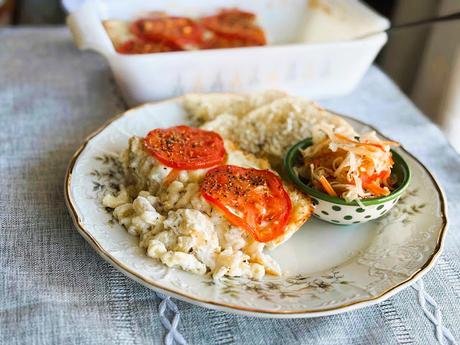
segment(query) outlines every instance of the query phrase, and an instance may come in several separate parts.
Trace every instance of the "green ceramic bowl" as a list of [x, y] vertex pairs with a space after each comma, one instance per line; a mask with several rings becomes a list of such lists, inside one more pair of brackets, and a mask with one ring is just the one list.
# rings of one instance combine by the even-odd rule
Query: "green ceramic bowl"
[[362, 206], [355, 201], [348, 202], [340, 198], [331, 196], [307, 185], [295, 172], [293, 167], [302, 163], [302, 159], [300, 151], [312, 145], [312, 139], [308, 138], [301, 141], [290, 148], [284, 159], [284, 168], [289, 178], [296, 184], [298, 188], [311, 197], [315, 208], [314, 215], [323, 220], [335, 224], [345, 225], [363, 223], [380, 217], [389, 211], [397, 202], [409, 184], [411, 179], [411, 174], [409, 166], [399, 154], [393, 149], [392, 152], [394, 163], [392, 174], [395, 178], [397, 182], [396, 187], [389, 196], [365, 199], [361, 200]]

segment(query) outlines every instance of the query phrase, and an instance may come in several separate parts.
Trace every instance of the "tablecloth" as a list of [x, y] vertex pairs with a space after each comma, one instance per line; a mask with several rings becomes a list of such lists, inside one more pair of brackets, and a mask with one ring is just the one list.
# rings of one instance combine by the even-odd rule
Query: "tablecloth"
[[315, 319], [263, 319], [244, 317], [206, 309], [173, 299], [169, 300], [127, 278], [101, 259], [76, 231], [64, 203], [63, 181], [68, 161], [86, 136], [125, 107], [105, 60], [95, 53], [77, 51], [66, 28], [41, 28], [5, 29], [0, 31], [0, 334], [0, 344], [154, 344], [182, 342], [198, 344], [418, 344], [455, 343], [460, 337], [460, 158], [448, 143], [439, 129], [429, 122], [378, 68], [372, 67], [354, 92], [350, 95], [321, 103], [334, 110], [367, 121], [400, 142], [423, 162], [437, 177], [446, 191], [449, 206], [450, 226], [444, 251], [436, 266], [416, 285], [377, 305], [348, 313]]

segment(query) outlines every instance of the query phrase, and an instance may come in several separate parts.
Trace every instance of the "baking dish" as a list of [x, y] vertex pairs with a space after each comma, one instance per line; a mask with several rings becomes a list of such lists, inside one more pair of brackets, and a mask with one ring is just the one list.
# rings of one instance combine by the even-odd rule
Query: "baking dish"
[[[172, 97], [188, 92], [244, 92], [272, 88], [282, 89], [293, 94], [318, 99], [345, 94], [353, 89], [364, 74], [387, 39], [387, 35], [383, 32], [389, 25], [387, 20], [356, 0], [254, 0], [250, 1], [238, 0], [191, 1], [185, 0], [159, 0], [154, 3], [140, 0], [125, 1], [98, 0], [86, 2], [68, 16], [67, 22], [77, 46], [81, 49], [92, 49], [103, 55], [108, 61], [117, 82], [127, 102], [131, 105]], [[197, 16], [217, 12], [220, 8], [236, 7], [256, 13], [260, 24], [264, 29], [270, 42], [268, 46], [161, 53], [137, 55], [124, 55], [116, 52], [102, 24], [104, 19], [133, 19], [154, 10], [176, 15]]]

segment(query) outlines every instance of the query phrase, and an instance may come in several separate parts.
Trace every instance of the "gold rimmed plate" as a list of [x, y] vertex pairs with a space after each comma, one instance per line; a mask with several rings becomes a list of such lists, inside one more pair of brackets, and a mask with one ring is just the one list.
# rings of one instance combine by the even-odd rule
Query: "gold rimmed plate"
[[[120, 169], [115, 158], [118, 153], [125, 148], [129, 137], [133, 135], [145, 136], [152, 128], [173, 126], [188, 123], [181, 97], [162, 102], [146, 104], [128, 111], [116, 117], [94, 133], [83, 143], [70, 162], [65, 181], [65, 191], [66, 201], [77, 229], [99, 254], [111, 264], [129, 277], [154, 290], [201, 306], [250, 316], [271, 317], [311, 317], [335, 314], [374, 304], [387, 298], [413, 283], [431, 268], [440, 253], [447, 226], [446, 203], [441, 189], [429, 171], [414, 157], [402, 148], [396, 149], [410, 167], [412, 174], [412, 182], [393, 209], [377, 220], [344, 228], [315, 219], [308, 221], [289, 241], [272, 251], [271, 255], [279, 262], [283, 270], [282, 277], [266, 277], [261, 282], [240, 278], [224, 278], [216, 282], [207, 276], [200, 276], [167, 267], [145, 255], [137, 244], [138, 239], [128, 234], [101, 204], [102, 195], [120, 183]], [[351, 118], [347, 118], [358, 132], [372, 130], [370, 126]]]

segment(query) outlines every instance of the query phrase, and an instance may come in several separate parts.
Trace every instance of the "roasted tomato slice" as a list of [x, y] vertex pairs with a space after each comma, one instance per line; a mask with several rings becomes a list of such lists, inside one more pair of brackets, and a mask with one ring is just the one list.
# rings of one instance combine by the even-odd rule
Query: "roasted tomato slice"
[[143, 54], [165, 52], [176, 51], [180, 49], [173, 45], [166, 42], [153, 42], [147, 41], [140, 39], [133, 39], [126, 42], [116, 48], [117, 52], [124, 54]]
[[178, 126], [165, 129], [157, 129], [150, 131], [144, 139], [144, 145], [147, 151], [165, 165], [172, 168], [186, 170], [191, 170], [212, 167], [222, 163], [225, 159], [226, 153], [223, 141], [219, 134], [212, 132], [186, 126]]
[[158, 41], [170, 44], [184, 50], [189, 49], [198, 49], [202, 43], [204, 31], [203, 27], [191, 19], [184, 17], [160, 17], [156, 18], [152, 18], [140, 19], [132, 23], [131, 30], [136, 36], [144, 40], [158, 42]]
[[237, 9], [228, 9], [226, 10], [222, 10], [219, 14], [201, 18], [201, 22], [205, 28], [211, 31], [216, 35], [215, 42], [216, 47], [237, 46], [236, 43], [231, 45], [229, 41], [233, 40], [240, 41], [239, 46], [260, 45], [266, 45], [266, 40], [265, 35], [261, 27], [256, 24], [256, 17], [253, 13], [241, 11]]
[[286, 226], [289, 220], [292, 206], [290, 198], [285, 190], [279, 176], [268, 170], [261, 170], [250, 168], [245, 168], [229, 165], [224, 165], [213, 168], [207, 172], [201, 186], [201, 193], [206, 200], [220, 209], [231, 223], [246, 230], [259, 242], [268, 242], [284, 234]]
[[259, 45], [253, 42], [241, 39], [229, 38], [223, 36], [213, 35], [204, 41], [201, 47], [203, 49], [211, 49], [232, 48], [245, 47]]

